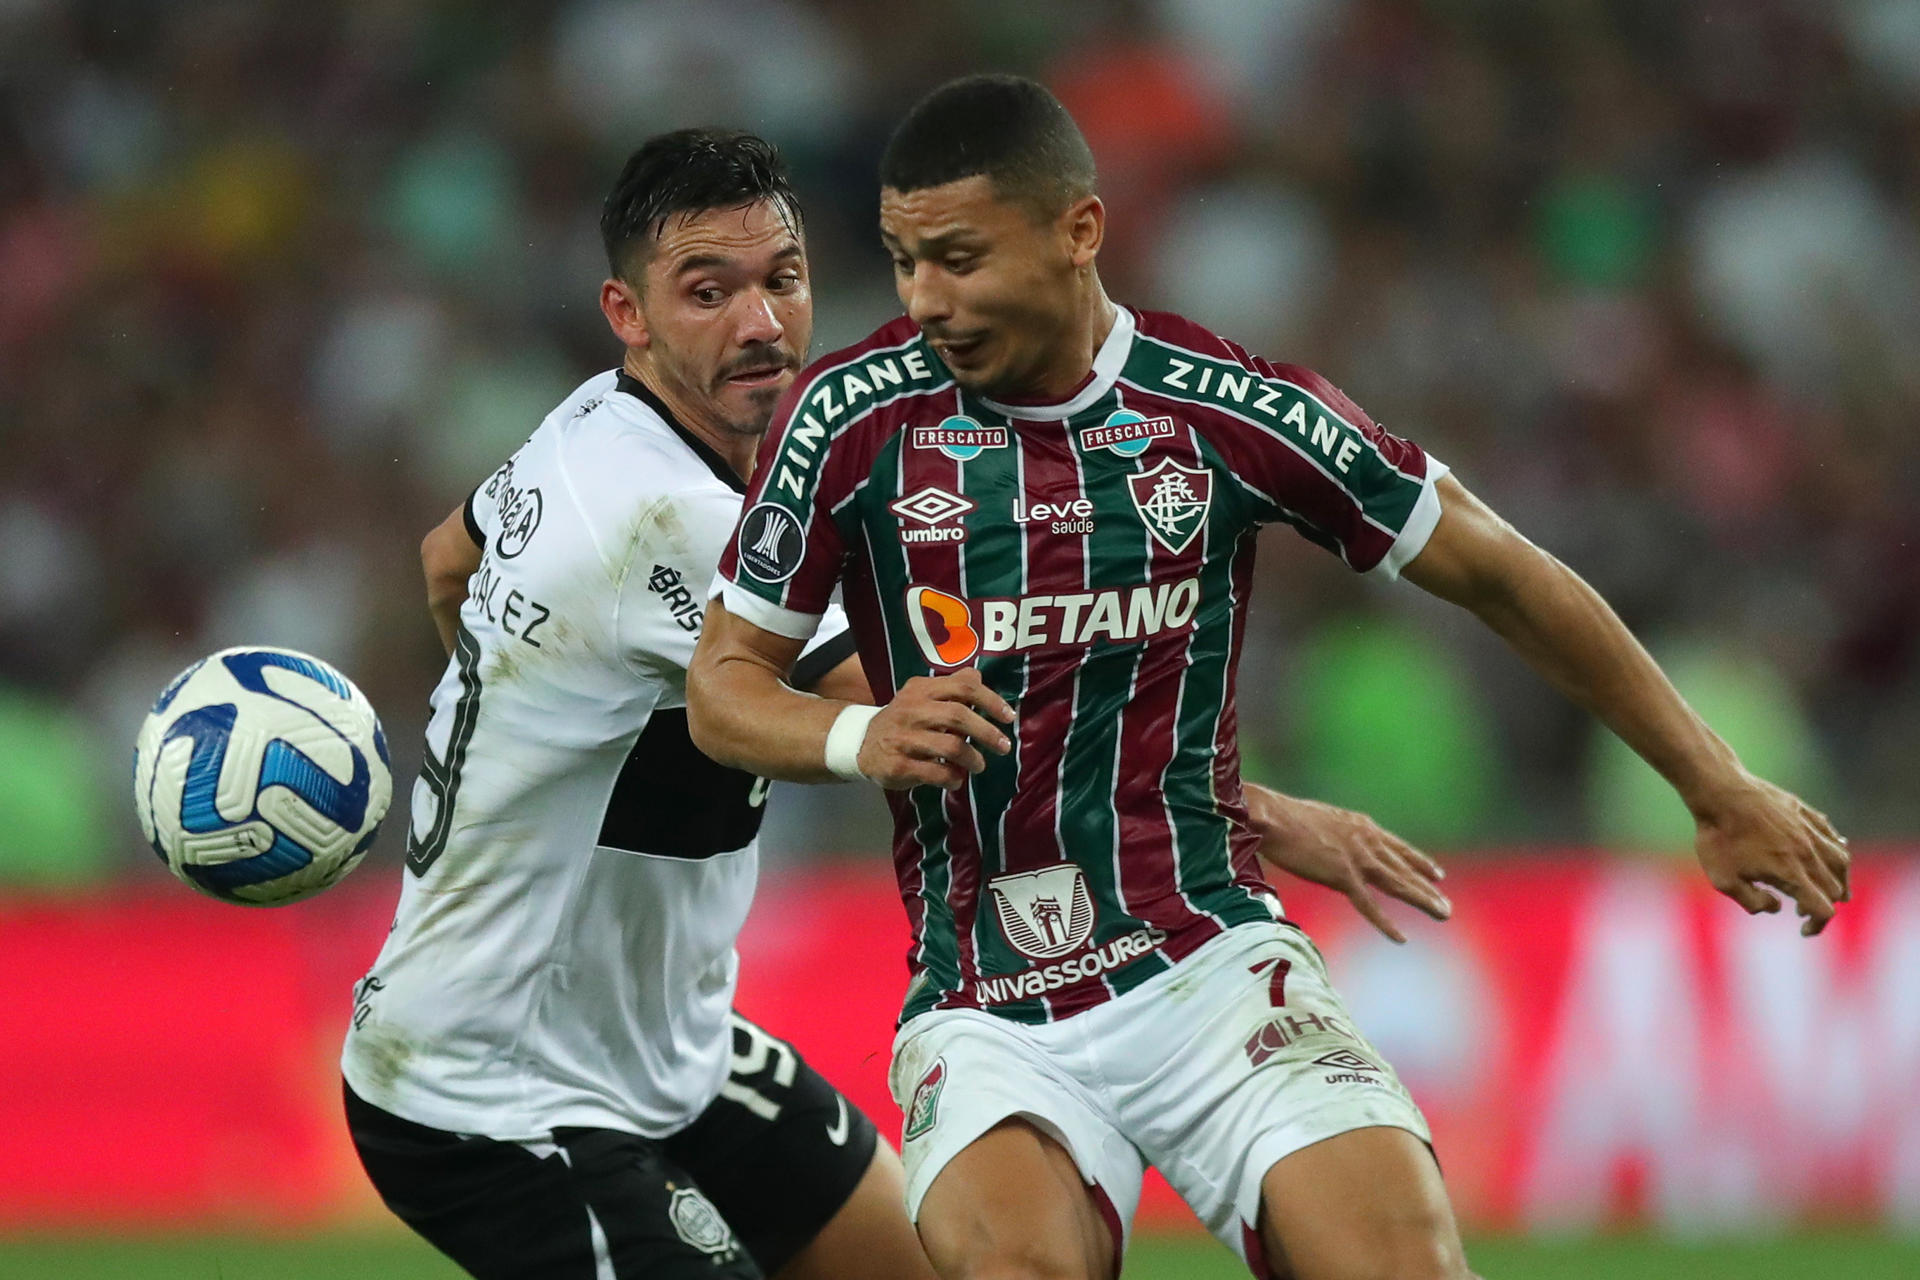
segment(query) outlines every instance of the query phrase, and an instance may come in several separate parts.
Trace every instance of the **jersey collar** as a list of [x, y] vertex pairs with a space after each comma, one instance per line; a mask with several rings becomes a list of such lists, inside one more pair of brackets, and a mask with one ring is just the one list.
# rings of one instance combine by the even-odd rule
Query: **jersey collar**
[[1068, 419], [1095, 404], [1111, 390], [1127, 360], [1136, 328], [1133, 315], [1127, 307], [1115, 305], [1115, 322], [1093, 361], [1092, 376], [1070, 399], [1054, 405], [1025, 405], [1005, 404], [980, 396], [981, 402], [994, 411], [1012, 419], [1052, 421]]
[[649, 387], [622, 368], [618, 371], [615, 390], [625, 393], [641, 401], [655, 412], [670, 429], [705, 463], [715, 476], [737, 493], [745, 494], [747, 486], [724, 458], [707, 443], [682, 425], [669, 408]]

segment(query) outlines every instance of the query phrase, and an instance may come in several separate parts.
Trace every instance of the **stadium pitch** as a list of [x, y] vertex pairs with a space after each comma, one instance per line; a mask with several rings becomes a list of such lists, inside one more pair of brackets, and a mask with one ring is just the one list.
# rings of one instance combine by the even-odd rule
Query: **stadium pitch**
[[[461, 1273], [422, 1242], [393, 1232], [306, 1237], [30, 1238], [0, 1240], [0, 1274], [14, 1280], [250, 1280], [457, 1280]], [[1630, 1276], [1638, 1280], [1784, 1280], [1843, 1275], [1852, 1280], [1907, 1280], [1920, 1273], [1920, 1238], [1899, 1239], [1859, 1232], [1822, 1232], [1756, 1240], [1684, 1242], [1642, 1234], [1556, 1240], [1487, 1236], [1468, 1241], [1468, 1256], [1476, 1271], [1489, 1280], [1592, 1280]], [[1188, 1236], [1149, 1236], [1136, 1239], [1123, 1272], [1127, 1280], [1244, 1280], [1245, 1273], [1230, 1254], [1209, 1240]]]

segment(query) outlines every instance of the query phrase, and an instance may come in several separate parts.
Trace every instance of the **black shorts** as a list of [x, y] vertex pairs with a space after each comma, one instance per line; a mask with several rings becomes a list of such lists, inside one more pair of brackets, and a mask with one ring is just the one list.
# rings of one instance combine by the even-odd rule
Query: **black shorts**
[[663, 1140], [591, 1127], [556, 1129], [549, 1144], [520, 1144], [442, 1131], [394, 1116], [345, 1089], [347, 1123], [364, 1167], [386, 1204], [418, 1233], [480, 1280], [675, 1280], [686, 1277], [750, 1279], [773, 1273], [804, 1248], [847, 1201], [871, 1162], [878, 1138], [872, 1123], [784, 1043], [736, 1017], [732, 1071], [723, 1094], [687, 1128]]

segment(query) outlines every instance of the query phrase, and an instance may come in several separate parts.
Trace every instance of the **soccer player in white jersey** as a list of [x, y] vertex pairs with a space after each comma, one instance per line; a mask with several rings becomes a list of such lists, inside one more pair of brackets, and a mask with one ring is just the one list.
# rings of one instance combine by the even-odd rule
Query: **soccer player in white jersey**
[[[1152, 1163], [1259, 1277], [1454, 1280], [1469, 1273], [1422, 1115], [1344, 1009], [1313, 946], [1287, 922], [1253, 864], [1267, 800], [1239, 779], [1233, 690], [1258, 527], [1284, 523], [1360, 570], [1404, 579], [1474, 612], [1555, 685], [1598, 715], [1674, 785], [1698, 821], [1698, 855], [1712, 883], [1749, 911], [1778, 910], [1783, 890], [1818, 933], [1847, 891], [1848, 852], [1823, 815], [1742, 769], [1590, 587], [1498, 519], [1417, 444], [1388, 434], [1317, 373], [1260, 358], [1188, 320], [1110, 302], [1094, 268], [1105, 225], [1090, 152], [1072, 119], [1042, 86], [1012, 77], [972, 77], [940, 88], [907, 115], [881, 161], [881, 229], [906, 315], [801, 374], [769, 430], [688, 678], [693, 736], [716, 758], [770, 777], [865, 777], [887, 788], [896, 813], [895, 867], [914, 935], [910, 984], [893, 1062], [911, 1213], [941, 1276], [1104, 1280], [1116, 1273], [1145, 1164]], [[798, 696], [782, 684], [839, 585], [880, 709]]]
[[[774, 150], [750, 135], [688, 130], [654, 139], [632, 156], [607, 202], [601, 224], [614, 276], [602, 286], [603, 311], [628, 350], [623, 367], [588, 379], [423, 545], [431, 608], [452, 659], [434, 694], [426, 761], [414, 792], [402, 896], [391, 936], [360, 984], [342, 1062], [350, 1127], [367, 1172], [393, 1211], [474, 1275], [549, 1280], [676, 1276], [909, 1279], [930, 1274], [901, 1204], [899, 1160], [868, 1121], [783, 1042], [730, 1013], [737, 964], [734, 942], [753, 894], [764, 783], [701, 757], [686, 733], [683, 671], [702, 623], [702, 591], [732, 530], [758, 436], [805, 355], [812, 317], [798, 207]], [[839, 622], [798, 663], [793, 685], [850, 700], [868, 696]]]

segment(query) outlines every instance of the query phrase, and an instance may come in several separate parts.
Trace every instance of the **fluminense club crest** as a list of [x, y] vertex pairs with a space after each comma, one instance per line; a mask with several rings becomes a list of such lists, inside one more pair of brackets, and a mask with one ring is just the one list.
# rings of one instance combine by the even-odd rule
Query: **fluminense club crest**
[[908, 1107], [903, 1130], [903, 1141], [913, 1141], [931, 1130], [936, 1121], [938, 1105], [946, 1076], [946, 1068], [943, 1059], [937, 1059], [917, 1085]]
[[1207, 469], [1184, 467], [1170, 458], [1164, 458], [1153, 469], [1128, 476], [1127, 481], [1133, 502], [1152, 537], [1171, 552], [1179, 553], [1187, 547], [1205, 522], [1210, 506], [1213, 476]]
[[1065, 863], [1040, 870], [999, 876], [989, 882], [1003, 932], [1017, 950], [1031, 959], [1042, 960], [1068, 955], [1085, 945], [1094, 928], [1095, 910], [1085, 876], [1079, 865]]

